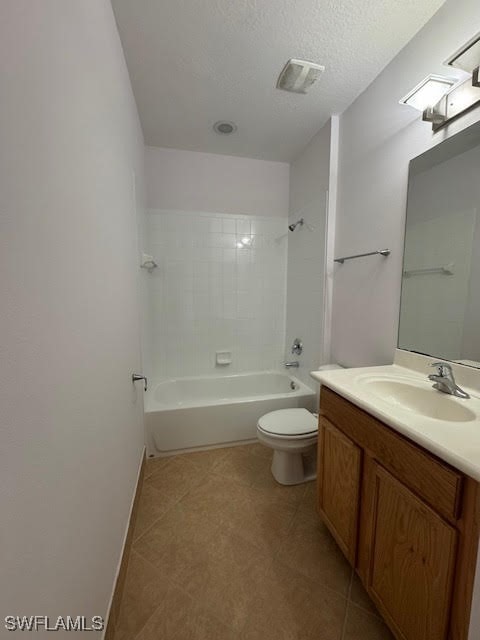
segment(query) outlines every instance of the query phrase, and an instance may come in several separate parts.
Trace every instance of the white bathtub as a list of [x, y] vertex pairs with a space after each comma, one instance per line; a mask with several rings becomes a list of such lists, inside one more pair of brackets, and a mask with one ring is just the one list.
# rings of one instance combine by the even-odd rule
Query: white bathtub
[[145, 399], [145, 411], [147, 438], [147, 451], [149, 456], [170, 455], [181, 451], [225, 445], [256, 439], [256, 425], [259, 417], [270, 411], [291, 407], [303, 407], [312, 410], [314, 406], [315, 394], [311, 389], [295, 378], [284, 373], [269, 371], [219, 377], [180, 378], [152, 383]]

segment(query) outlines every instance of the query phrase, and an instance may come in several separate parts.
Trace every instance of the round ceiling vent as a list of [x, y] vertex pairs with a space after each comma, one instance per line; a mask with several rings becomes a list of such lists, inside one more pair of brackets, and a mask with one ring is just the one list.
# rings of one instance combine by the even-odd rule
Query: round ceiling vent
[[217, 121], [213, 126], [214, 131], [219, 134], [226, 135], [233, 133], [238, 129], [235, 123], [227, 121]]

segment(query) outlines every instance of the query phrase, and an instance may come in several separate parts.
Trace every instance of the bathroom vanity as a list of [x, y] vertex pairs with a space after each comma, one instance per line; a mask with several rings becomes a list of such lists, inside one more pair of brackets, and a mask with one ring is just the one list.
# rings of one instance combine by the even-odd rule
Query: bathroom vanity
[[398, 342], [394, 365], [311, 373], [321, 384], [317, 475], [319, 513], [363, 583], [397, 640], [480, 640], [480, 572], [479, 568], [480, 502], [480, 242], [480, 220], [478, 214], [478, 174], [480, 170], [480, 123], [475, 124], [410, 161]]
[[[353, 371], [324, 373], [320, 402], [318, 464], [318, 511], [349, 561], [356, 570], [367, 591], [396, 637], [403, 640], [467, 640], [480, 529], [479, 509], [480, 485], [478, 481], [396, 430], [364, 409], [348, 400], [339, 393]], [[394, 422], [399, 410], [394, 406], [390, 422]], [[391, 367], [398, 378], [401, 367]], [[364, 395], [359, 404], [369, 405]]]

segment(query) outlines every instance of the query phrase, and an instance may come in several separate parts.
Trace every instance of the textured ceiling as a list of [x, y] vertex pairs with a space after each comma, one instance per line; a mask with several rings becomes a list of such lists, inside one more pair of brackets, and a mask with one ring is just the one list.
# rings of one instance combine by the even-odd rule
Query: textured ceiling
[[[291, 160], [333, 113], [342, 112], [367, 86], [442, 4], [444, 0], [112, 0], [144, 132], [146, 143], [150, 145], [284, 161]], [[326, 66], [325, 72], [306, 96], [275, 90], [277, 77], [286, 61], [292, 57], [308, 59]], [[223, 119], [235, 121], [239, 131], [229, 136], [220, 136], [212, 131], [213, 122]]]

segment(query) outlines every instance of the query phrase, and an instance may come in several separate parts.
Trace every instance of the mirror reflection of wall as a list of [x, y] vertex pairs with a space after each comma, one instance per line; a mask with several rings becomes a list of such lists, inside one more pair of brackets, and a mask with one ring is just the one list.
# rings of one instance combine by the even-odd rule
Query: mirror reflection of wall
[[434, 148], [413, 161], [410, 168], [399, 336], [400, 348], [480, 367], [480, 124]]

